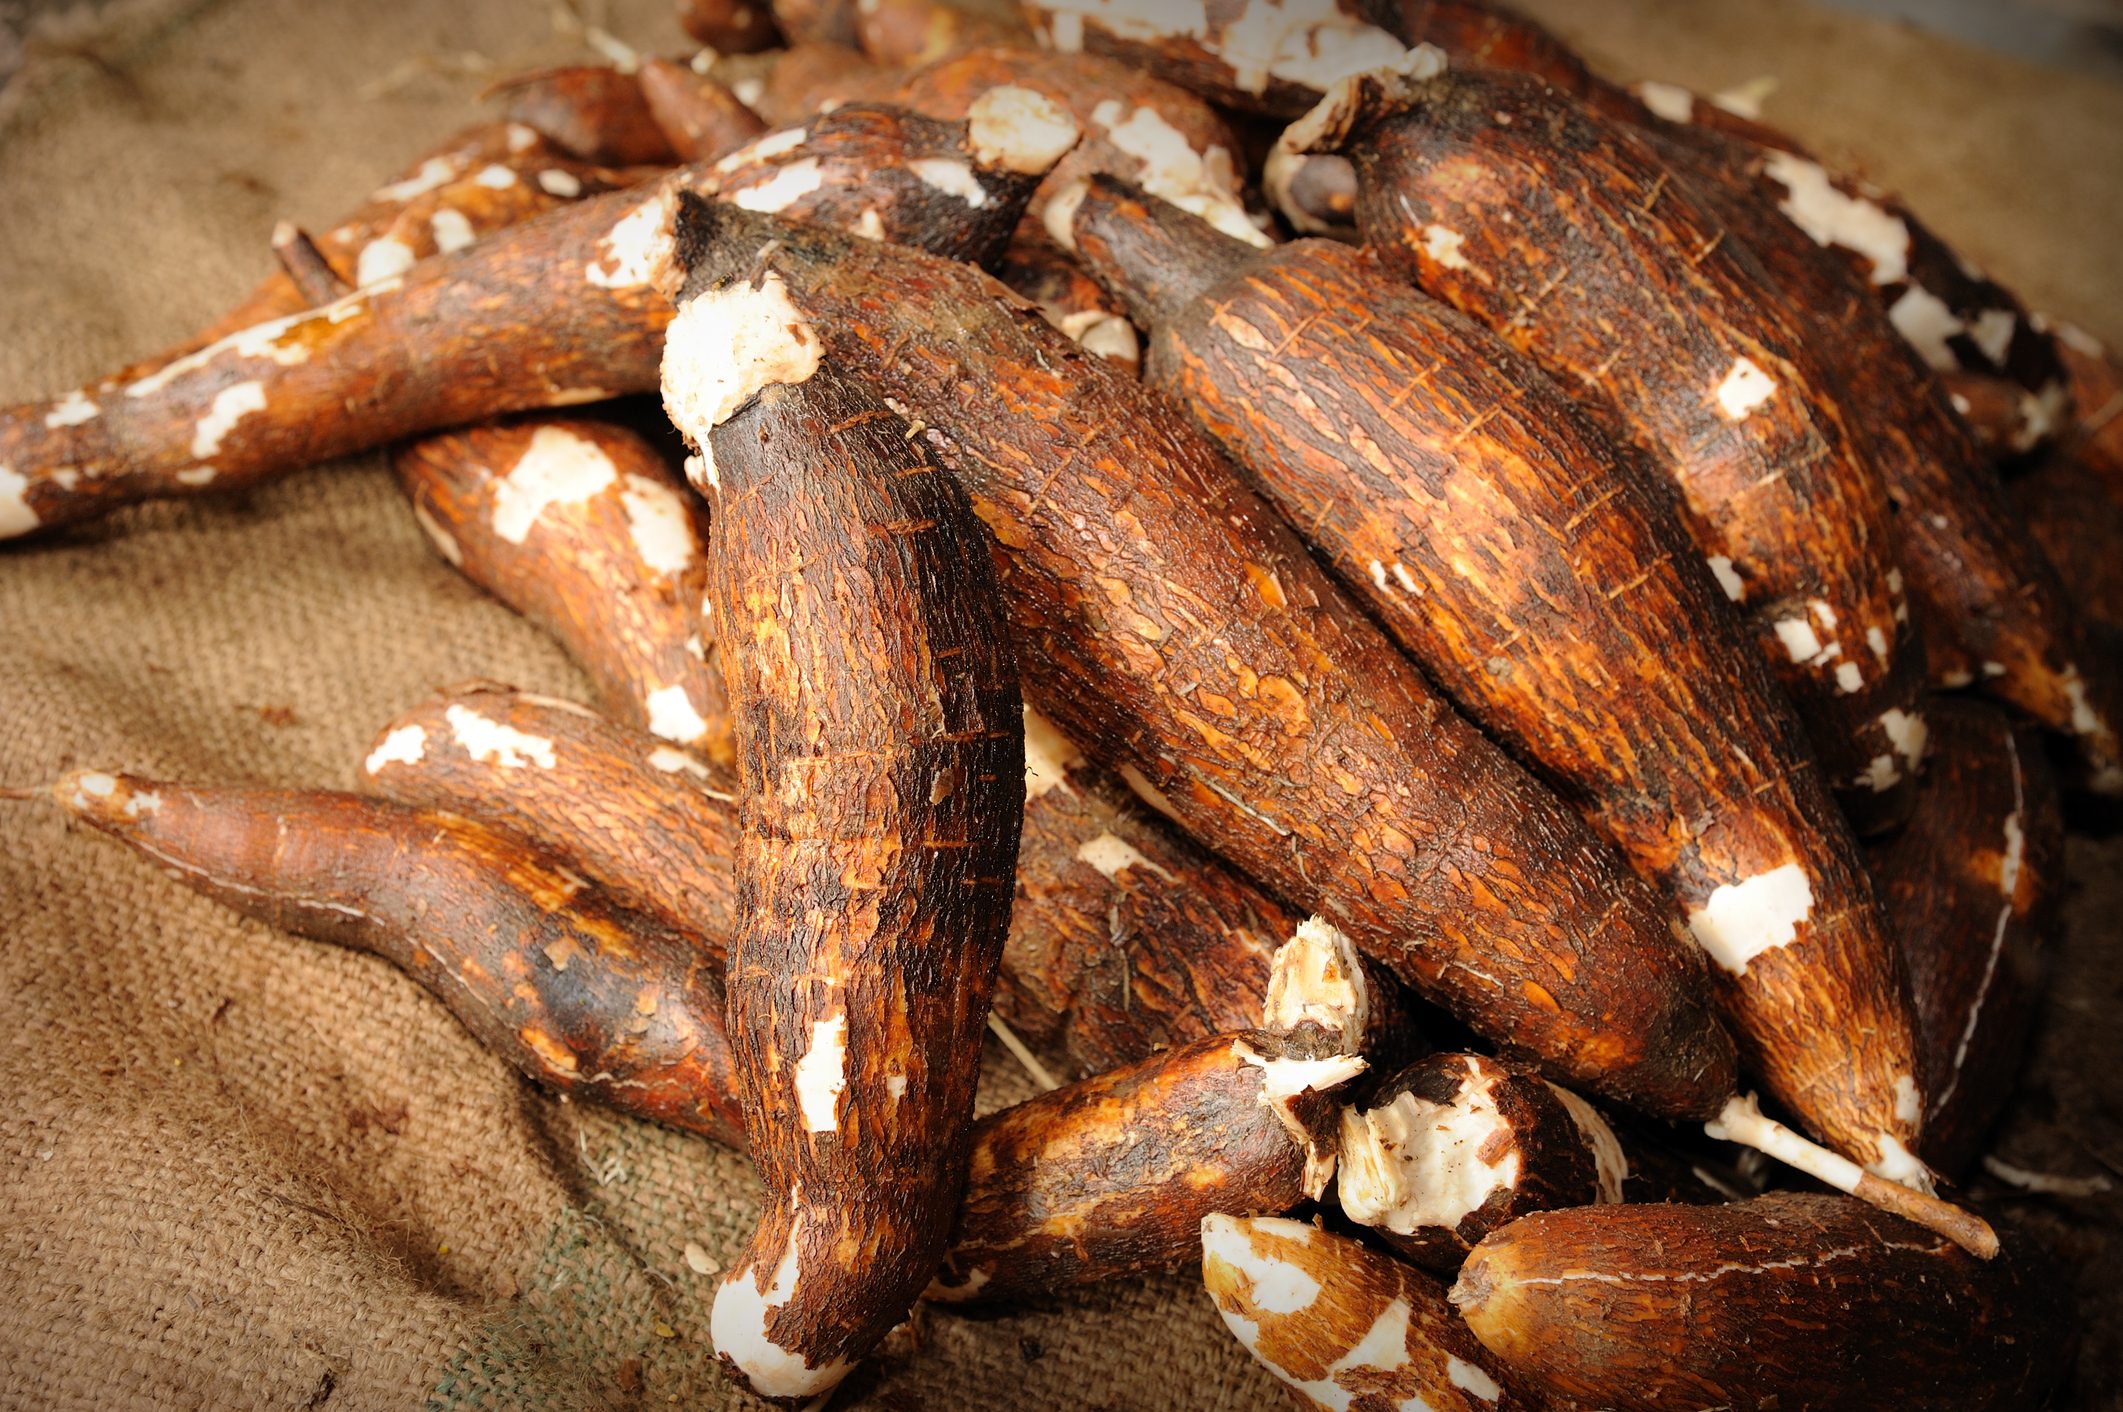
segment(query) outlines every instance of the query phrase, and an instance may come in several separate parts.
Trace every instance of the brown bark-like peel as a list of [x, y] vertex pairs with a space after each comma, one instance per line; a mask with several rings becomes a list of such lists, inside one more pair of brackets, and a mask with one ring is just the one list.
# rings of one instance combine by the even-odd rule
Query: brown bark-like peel
[[669, 335], [663, 387], [674, 420], [701, 449], [714, 490], [713, 585], [739, 752], [742, 810], [737, 863], [739, 927], [730, 947], [728, 1021], [754, 1157], [770, 1198], [759, 1229], [718, 1290], [711, 1324], [717, 1351], [757, 1393], [803, 1399], [829, 1389], [898, 1321], [936, 1270], [964, 1184], [980, 1038], [1009, 915], [1024, 793], [1021, 701], [993, 569], [964, 495], [880, 405], [818, 363], [816, 337], [777, 308], [771, 289], [736, 289], [683, 299]]
[[992, 1114], [976, 1125], [966, 1202], [958, 1215], [948, 1256], [927, 1297], [944, 1303], [997, 1302], [1178, 1265], [1192, 1256], [1203, 1216], [1216, 1212], [1281, 1214], [1302, 1202], [1331, 1171], [1335, 1107], [1324, 1091], [1361, 1071], [1364, 1065], [1344, 1057], [1312, 1058], [1303, 1045], [1265, 1031], [1249, 1031], [1200, 1039]]
[[644, 59], [638, 77], [643, 97], [679, 161], [689, 162], [713, 159], [765, 133], [767, 124], [718, 79], [662, 58]]
[[1868, 848], [1868, 864], [1907, 953], [1926, 1060], [1928, 1104], [1922, 1155], [1949, 1176], [1965, 1170], [2013, 1091], [2040, 997], [2041, 956], [2064, 891], [2064, 829], [2056, 786], [2036, 735], [1986, 704], [1941, 697], [1930, 708], [1938, 751], [1911, 821], [1904, 829]]
[[1991, 1261], [1975, 1261], [1952, 1243], [1844, 1197], [1783, 1193], [1725, 1206], [1602, 1206], [1535, 1214], [1491, 1234], [1468, 1260], [1450, 1296], [1501, 1369], [1533, 1390], [1593, 1406], [1659, 1412], [1701, 1409], [1894, 1408], [1938, 1412], [2037, 1407], [2065, 1367], [2070, 1318], [2057, 1280], [2022, 1250]]
[[618, 904], [538, 848], [456, 814], [333, 792], [186, 786], [100, 772], [77, 770], [52, 786], [60, 807], [129, 845], [195, 890], [274, 926], [387, 958], [431, 992], [492, 1052], [534, 1080], [740, 1147], [745, 1140], [732, 1056], [722, 1031], [723, 992], [708, 954], [694, 936]]
[[986, 164], [966, 125], [871, 107], [842, 109], [798, 131], [763, 140], [712, 166], [684, 167], [643, 193], [612, 193], [545, 214], [454, 253], [439, 255], [327, 305], [247, 328], [137, 378], [106, 378], [59, 398], [0, 409], [0, 538], [86, 518], [147, 498], [183, 496], [256, 483], [309, 463], [506, 412], [586, 402], [654, 388], [668, 301], [649, 281], [666, 263], [676, 193], [726, 193], [735, 203], [767, 204], [793, 218], [829, 223], [963, 258], [999, 257], [1042, 173]]
[[[1914, 1080], [1916, 1046], [1895, 944], [1874, 903], [1854, 842], [1825, 787], [1797, 722], [1667, 506], [1535, 366], [1467, 318], [1396, 284], [1368, 252], [1311, 239], [1256, 256], [1174, 209], [1097, 178], [1074, 205], [1079, 255], [1152, 328], [1151, 380], [1174, 394], [1329, 562], [1409, 653], [1468, 714], [1541, 768], [1690, 919], [1752, 1068], [1819, 1133], [1870, 1162], [1882, 1132], [1913, 1149], [1917, 1127], [1895, 1117], [1897, 1084]], [[1805, 902], [1772, 916], [1744, 899], [1802, 879]]]
[[595, 683], [608, 714], [729, 767], [734, 761], [724, 689], [702, 614], [706, 575], [707, 514], [652, 443], [620, 425], [564, 415], [544, 415], [432, 435], [395, 448], [391, 461], [419, 522], [442, 554], [460, 572], [554, 636]]
[[1859, 453], [1834, 396], [1836, 381], [1809, 347], [1804, 322], [1783, 306], [1759, 266], [1641, 140], [1526, 77], [1493, 71], [1440, 72], [1435, 64], [1348, 81], [1282, 139], [1298, 150], [1346, 150], [1360, 172], [1359, 225], [1384, 264], [1495, 329], [1599, 413], [1608, 430], [1674, 479], [1701, 552], [1721, 564], [1728, 593], [1748, 606], [1758, 642], [1805, 720], [1821, 765], [1862, 834], [1891, 825], [1913, 801], [1912, 768], [1882, 792], [1869, 787], [1874, 760], [1917, 762], [1921, 741], [1913, 726], [1923, 685], [1922, 653], [1900, 594], [1889, 503], [1873, 469]]
[[1200, 1232], [1204, 1283], [1228, 1328], [1255, 1359], [1291, 1388], [1302, 1406], [1325, 1412], [1398, 1412], [1425, 1407], [1433, 1412], [1518, 1412], [1532, 1405], [1499, 1382], [1497, 1366], [1469, 1333], [1437, 1280], [1343, 1236], [1290, 1219], [1225, 1214], [1205, 1217]]
[[506, 118], [532, 127], [563, 150], [582, 160], [618, 165], [671, 164], [679, 158], [645, 98], [637, 74], [602, 65], [570, 65], [513, 75], [490, 85], [481, 97], [496, 101]]
[[1701, 956], [1660, 902], [1559, 803], [1445, 704], [1168, 402], [1074, 345], [977, 269], [695, 200], [681, 214], [677, 251], [695, 290], [771, 279], [833, 357], [919, 419], [997, 541], [1020, 654], [1042, 706], [1069, 737], [1123, 768], [1147, 799], [1283, 896], [1324, 915], [1365, 949], [1497, 1040], [1539, 1057], [1557, 1077], [1658, 1113], [1709, 1116], [1731, 1090], [1731, 1043], [1712, 1011]]

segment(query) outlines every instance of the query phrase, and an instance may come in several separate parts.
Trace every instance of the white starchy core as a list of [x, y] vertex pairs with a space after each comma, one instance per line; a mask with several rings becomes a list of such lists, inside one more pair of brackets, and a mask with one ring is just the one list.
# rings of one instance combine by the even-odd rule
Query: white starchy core
[[333, 324], [366, 311], [366, 295], [378, 291], [359, 291], [320, 308], [289, 315], [237, 331], [197, 351], [174, 360], [126, 386], [126, 395], [132, 399], [153, 395], [173, 381], [202, 368], [225, 355], [237, 359], [266, 358], [281, 366], [296, 366], [308, 360], [311, 351], [305, 343], [282, 344], [281, 337], [301, 324], [322, 316]]
[[1265, 159], [1261, 179], [1264, 192], [1293, 228], [1301, 235], [1328, 234], [1336, 229], [1334, 224], [1315, 215], [1298, 204], [1293, 195], [1292, 186], [1307, 162], [1320, 159], [1297, 153], [1278, 142], [1269, 151]]
[[206, 415], [197, 423], [190, 448], [192, 456], [203, 461], [216, 455], [225, 436], [242, 416], [265, 409], [267, 400], [263, 384], [254, 380], [233, 385], [216, 394]]
[[1000, 168], [1024, 175], [1040, 175], [1050, 170], [1077, 142], [1082, 133], [1066, 110], [1042, 93], [1013, 84], [992, 88], [975, 99], [967, 111], [967, 142], [981, 167]]
[[813, 1369], [802, 1355], [775, 1344], [766, 1333], [769, 1311], [787, 1303], [796, 1293], [802, 1220], [792, 1221], [784, 1254], [767, 1289], [759, 1288], [757, 1266], [735, 1273], [718, 1287], [711, 1314], [711, 1338], [717, 1352], [732, 1360], [759, 1394], [770, 1398], [797, 1399], [813, 1397], [830, 1389], [842, 1380], [854, 1365], [841, 1359]]
[[1766, 154], [1764, 173], [1787, 190], [1778, 208], [1818, 244], [1839, 246], [1857, 253], [1871, 263], [1870, 280], [1875, 286], [1891, 285], [1907, 277], [1910, 236], [1905, 223], [1872, 200], [1849, 196], [1837, 189], [1823, 167], [1795, 154], [1774, 149]]
[[1425, 254], [1445, 269], [1461, 270], [1470, 269], [1471, 265], [1461, 253], [1465, 238], [1458, 232], [1432, 222], [1423, 228], [1423, 247]]
[[677, 576], [695, 561], [697, 542], [684, 500], [668, 484], [629, 472], [620, 493], [622, 505], [627, 517], [630, 537], [643, 564], [654, 573]]
[[672, 243], [673, 201], [668, 188], [660, 188], [620, 218], [599, 242], [600, 256], [585, 265], [584, 278], [592, 285], [613, 289], [629, 289], [647, 284], [668, 264]]
[[721, 173], [728, 173], [757, 162], [769, 160], [801, 147], [808, 139], [808, 127], [795, 127], [767, 134], [719, 159], [714, 165], [713, 170]]
[[1143, 802], [1175, 823], [1181, 823], [1179, 816], [1167, 797], [1133, 764], [1123, 764], [1120, 768], [1120, 774], [1133, 793]]
[[706, 765], [687, 752], [667, 745], [659, 745], [652, 750], [647, 758], [652, 767], [664, 773], [686, 773], [703, 780], [710, 778], [710, 772]]
[[564, 169], [548, 168], [540, 171], [536, 178], [539, 187], [548, 194], [567, 199], [578, 197], [582, 191], [582, 184], [576, 176]]
[[1795, 861], [1713, 890], [1706, 903], [1688, 913], [1688, 926], [1697, 941], [1715, 962], [1734, 975], [1743, 975], [1752, 959], [1766, 951], [1790, 945], [1796, 939], [1798, 927], [1810, 918], [1814, 897], [1806, 871]]
[[438, 156], [427, 159], [409, 178], [378, 188], [373, 194], [373, 199], [383, 202], [405, 202], [454, 180], [461, 171], [463, 159], [451, 156]]
[[44, 423], [47, 428], [56, 430], [85, 423], [99, 415], [100, 407], [81, 390], [77, 389], [68, 393], [45, 417]]
[[767, 385], [803, 383], [818, 369], [822, 344], [806, 318], [796, 308], [780, 275], [769, 271], [757, 285], [741, 282], [702, 292], [679, 307], [666, 333], [662, 367], [663, 401], [673, 423], [698, 448], [708, 448], [712, 431]]
[[1777, 389], [1776, 381], [1748, 357], [1737, 358], [1717, 388], [1715, 395], [1723, 415], [1729, 420], [1736, 422], [1743, 421], [1754, 411], [1773, 397]]
[[1085, 758], [1072, 742], [1030, 705], [1022, 707], [1025, 755], [1025, 788], [1028, 801], [1040, 797], [1053, 788], [1068, 788], [1067, 774], [1070, 769], [1081, 764]]
[[1317, 915], [1306, 918], [1274, 954], [1263, 1004], [1262, 1027], [1286, 1033], [1307, 1020], [1342, 1036], [1345, 1048], [1353, 1051], [1359, 1048], [1367, 1027], [1370, 1001], [1367, 981], [1360, 956], [1350, 938], [1323, 918]]
[[812, 156], [773, 170], [746, 186], [725, 190], [725, 199], [745, 210], [766, 213], [781, 213], [797, 201], [816, 192], [823, 184], [823, 170], [819, 159]]
[[708, 724], [695, 708], [682, 684], [670, 684], [649, 692], [644, 699], [650, 731], [657, 736], [684, 744], [697, 740], [708, 732]]
[[512, 154], [520, 154], [539, 144], [540, 136], [535, 129], [520, 123], [509, 123], [505, 129], [508, 151]]
[[507, 475], [492, 483], [490, 517], [495, 534], [512, 543], [521, 544], [549, 506], [583, 503], [607, 489], [618, 479], [617, 469], [605, 452], [594, 442], [562, 427], [539, 426]]
[[1741, 602], [1745, 597], [1745, 585], [1729, 557], [1721, 555], [1711, 555], [1706, 561], [1713, 575], [1730, 601]]
[[1072, 182], [1048, 201], [1042, 211], [1042, 223], [1049, 237], [1062, 249], [1074, 253], [1077, 248], [1072, 226], [1077, 212], [1088, 193], [1089, 181], [1080, 179]]
[[212, 483], [218, 476], [216, 468], [209, 466], [196, 466], [176, 473], [174, 478], [180, 483], [189, 486], [204, 486]]
[[472, 178], [476, 184], [493, 190], [505, 190], [515, 185], [519, 178], [513, 169], [497, 163], [487, 165]]
[[1904, 1122], [1915, 1123], [1922, 1115], [1922, 1101], [1913, 1076], [1907, 1073], [1896, 1076], [1893, 1087], [1895, 1098], [1895, 1113], [1897, 1118]]
[[1968, 330], [1971, 338], [1989, 361], [2002, 367], [2017, 326], [2016, 315], [2010, 309], [1986, 309], [1979, 314]]
[[[1298, 154], [1306, 153], [1342, 127], [1357, 105], [1360, 74], [1353, 73], [1324, 88], [1323, 96], [1313, 108], [1288, 127], [1278, 139], [1278, 145]], [[1407, 49], [1397, 61], [1380, 66], [1420, 84], [1446, 71], [1447, 60], [1443, 50], [1424, 42]]]
[[1123, 871], [1139, 867], [1156, 874], [1171, 884], [1179, 880], [1166, 869], [1154, 863], [1128, 842], [1109, 832], [1104, 832], [1080, 844], [1074, 853], [1077, 859], [1091, 866], [1109, 879], [1117, 879]]
[[478, 238], [470, 220], [461, 212], [452, 208], [442, 208], [433, 213], [429, 221], [438, 252], [449, 253], [472, 244]]
[[1263, 1077], [1262, 1101], [1291, 1098], [1307, 1092], [1325, 1092], [1345, 1083], [1364, 1072], [1367, 1066], [1364, 1060], [1354, 1055], [1335, 1055], [1317, 1059], [1263, 1056], [1241, 1040], [1232, 1042], [1232, 1055], [1242, 1062], [1261, 1069]]
[[1934, 370], [1952, 372], [1959, 362], [1948, 341], [1965, 330], [1963, 323], [1942, 300], [1921, 286], [1911, 284], [1889, 309], [1889, 319], [1904, 338]]
[[1888, 656], [1889, 650], [1888, 641], [1883, 631], [1877, 625], [1866, 629], [1866, 640], [1869, 647], [1877, 657], [1884, 659]]
[[1257, 1219], [1249, 1222], [1228, 1215], [1212, 1214], [1203, 1218], [1201, 1230], [1204, 1255], [1217, 1259], [1250, 1282], [1249, 1303], [1261, 1312], [1288, 1315], [1311, 1308], [1322, 1288], [1309, 1274], [1284, 1260], [1258, 1253], [1248, 1227], [1282, 1235], [1281, 1227], [1301, 1224], [1293, 1221]]
[[[1498, 1192], [1514, 1188], [1521, 1176], [1522, 1154], [1510, 1126], [1496, 1106], [1493, 1091], [1503, 1072], [1473, 1056], [1464, 1056], [1466, 1076], [1450, 1103], [1438, 1103], [1407, 1092], [1371, 1110], [1343, 1109], [1338, 1193], [1345, 1213], [1358, 1222], [1406, 1235], [1429, 1229], [1451, 1231]], [[1482, 1153], [1493, 1144], [1502, 1149], [1492, 1163]]]
[[1835, 676], [1839, 692], [1843, 694], [1855, 694], [1863, 688], [1864, 682], [1861, 668], [1854, 662], [1844, 661], [1835, 667]]
[[988, 194], [971, 167], [963, 161], [944, 158], [923, 158], [909, 164], [909, 170], [923, 182], [931, 187], [956, 197], [973, 209], [984, 208], [989, 202]]
[[30, 479], [8, 466], [0, 464], [0, 538], [19, 536], [37, 528], [41, 521], [37, 513], [27, 504], [27, 492], [30, 486]]
[[2069, 424], [2071, 411], [2070, 393], [2067, 384], [2060, 380], [2051, 380], [2038, 392], [2023, 392], [2016, 407], [2018, 420], [2009, 441], [2014, 452], [2026, 452], [2042, 441], [2049, 439]]
[[1240, 197], [1240, 184], [1229, 153], [1219, 145], [1198, 152], [1183, 133], [1154, 108], [1142, 105], [1131, 107], [1117, 98], [1102, 101], [1092, 112], [1091, 121], [1106, 132], [1113, 145], [1142, 164], [1133, 179], [1145, 191], [1211, 223], [1218, 231], [1263, 249], [1273, 243], [1247, 215]]
[[1875, 1175], [1928, 1195], [1934, 1192], [1933, 1178], [1929, 1168], [1893, 1135], [1881, 1131], [1876, 1138], [1880, 1155], [1867, 1167]]
[[391, 237], [383, 237], [367, 242], [357, 257], [355, 279], [357, 286], [372, 286], [408, 270], [418, 260], [415, 252], [403, 242]]
[[1687, 124], [1692, 121], [1694, 94], [1684, 87], [1662, 82], [1647, 80], [1635, 85], [1635, 95], [1654, 115], [1671, 122]]
[[1484, 1401], [1494, 1402], [1500, 1399], [1502, 1389], [1488, 1374], [1478, 1367], [1454, 1356], [1447, 1355], [1447, 1379], [1455, 1386]]
[[366, 757], [364, 767], [366, 773], [373, 776], [389, 763], [417, 764], [423, 759], [427, 732], [421, 725], [414, 724], [397, 728], [389, 732]]
[[1793, 663], [1807, 663], [1822, 654], [1823, 646], [1809, 621], [1805, 619], [1787, 618], [1776, 620], [1773, 627]]
[[807, 1131], [824, 1132], [837, 1130], [836, 1108], [840, 1096], [846, 1089], [846, 1048], [847, 1018], [844, 1012], [812, 1023], [808, 1049], [794, 1069], [794, 1084]]
[[[1134, 366], [1140, 363], [1140, 344], [1136, 329], [1125, 317], [1094, 311], [1084, 311], [1078, 315], [1065, 318], [1062, 330], [1087, 350], [1100, 356]], [[1068, 325], [1073, 322], [1078, 326], [1072, 330]]]
[[1549, 1087], [1562, 1104], [1585, 1139], [1595, 1158], [1597, 1204], [1621, 1203], [1629, 1169], [1626, 1155], [1612, 1129], [1590, 1104], [1571, 1091], [1551, 1083]]
[[1895, 707], [1883, 713], [1878, 719], [1895, 751], [1906, 760], [1910, 769], [1914, 770], [1922, 764], [1928, 742], [1928, 727], [1921, 713], [1903, 711]]
[[453, 704], [445, 710], [445, 718], [458, 745], [475, 761], [494, 764], [502, 768], [520, 768], [532, 763], [549, 770], [557, 763], [552, 741], [491, 720], [459, 704]]
[[1884, 793], [1895, 787], [1902, 780], [1902, 775], [1892, 755], [1882, 754], [1872, 758], [1867, 767], [1855, 780], [1854, 784], [1867, 786], [1877, 793]]

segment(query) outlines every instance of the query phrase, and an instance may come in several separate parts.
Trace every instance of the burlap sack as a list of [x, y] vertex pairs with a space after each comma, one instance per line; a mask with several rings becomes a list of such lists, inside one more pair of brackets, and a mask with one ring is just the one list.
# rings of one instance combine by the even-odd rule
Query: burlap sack
[[[539, 1094], [478, 1049], [439, 1006], [386, 965], [237, 920], [44, 807], [7, 803], [0, 814], [0, 1404], [19, 1408], [732, 1406], [745, 1401], [713, 1370], [705, 1322], [714, 1271], [740, 1248], [759, 1194], [745, 1162], [706, 1144]], [[319, 5], [287, 0], [128, 0], [40, 46], [0, 106], [0, 401], [50, 393], [178, 338], [225, 307], [264, 270], [267, 230], [282, 215], [322, 226], [416, 150], [475, 116], [476, 75], [583, 56], [533, 0]], [[477, 675], [575, 697], [585, 684], [549, 642], [459, 579], [431, 552], [374, 456], [306, 472], [249, 496], [132, 513], [0, 554], [0, 784], [34, 784], [81, 763], [210, 780], [344, 787], [376, 726], [435, 686]], [[2113, 260], [2123, 93], [1785, 4], [1551, 4], [1539, 7], [1611, 67], [1715, 88], [1772, 73], [1784, 81], [1769, 113], [1917, 195], [1942, 226], [2045, 304], [2123, 339], [2123, 278]], [[845, 1406], [1273, 1408], [1284, 1394], [1232, 1344], [1185, 1273], [981, 1318], [925, 1313], [855, 1380]], [[2018, 1161], [2078, 1170], [2123, 1153], [2113, 1050], [2118, 850], [2080, 845], [2075, 865], [2109, 887], [2080, 911], [2035, 1088], [2049, 1105], [2007, 1136]], [[674, 49], [680, 38], [660, 0], [629, 0], [607, 22], [637, 44]], [[2114, 1225], [2047, 1215], [2045, 1223], [2096, 1270], [2114, 1267]], [[2105, 1320], [2088, 1351], [2089, 1397], [2113, 1389], [2116, 1348]], [[1024, 1081], [991, 1059], [985, 1105], [1020, 1097]]]

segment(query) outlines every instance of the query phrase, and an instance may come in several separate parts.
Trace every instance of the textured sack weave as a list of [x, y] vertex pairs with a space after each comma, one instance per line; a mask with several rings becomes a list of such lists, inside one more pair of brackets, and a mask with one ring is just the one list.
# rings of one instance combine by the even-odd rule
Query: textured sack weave
[[[739, 1252], [760, 1195], [745, 1161], [705, 1143], [538, 1093], [478, 1049], [442, 1008], [390, 967], [235, 918], [47, 808], [5, 804], [0, 834], [0, 1406], [48, 1408], [742, 1405], [712, 1365], [705, 1315], [715, 1279], [688, 1264], [688, 1245], [718, 1267]], [[128, 3], [111, 7], [95, 63], [47, 49], [0, 105], [0, 403], [57, 391], [185, 335], [234, 301], [267, 267], [266, 234], [279, 216], [324, 227], [413, 153], [478, 115], [462, 56], [480, 54], [502, 71], [580, 57], [533, 1]], [[234, 498], [144, 509], [0, 554], [0, 784], [32, 784], [86, 764], [210, 781], [346, 787], [375, 728], [435, 687], [477, 675], [581, 699], [585, 684], [548, 641], [460, 580], [428, 548], [375, 455]], [[2123, 130], [2123, 95], [2095, 83], [2035, 75], [1932, 43], [1775, 4], [1567, 6], [1544, 7], [1615, 69], [1719, 86], [1775, 71], [1787, 85], [1769, 112], [1844, 155], [1855, 149], [2035, 298], [2123, 338], [2123, 302], [2112, 258], [2122, 166], [2096, 144]], [[1285, 1397], [1224, 1334], [1194, 1281], [1180, 1274], [978, 1318], [926, 1313], [856, 1380], [844, 1405], [875, 1407], [1275, 1408]], [[2079, 846], [2074, 864], [2111, 886], [2082, 909], [2066, 977], [2113, 1015], [2120, 966], [2090, 970], [2086, 959], [2114, 952], [2116, 850]], [[2045, 1060], [2059, 1103], [2117, 1106], [2113, 1079], [2072, 1074], [2067, 1040], [2110, 1051], [2098, 1029], [2063, 1008]], [[661, 0], [615, 6], [609, 26], [642, 46], [676, 49], [680, 38]], [[1847, 93], [1818, 65], [1864, 52], [1872, 97]], [[2036, 1131], [2020, 1158], [2084, 1169], [2074, 1147]], [[1024, 1095], [1023, 1079], [991, 1059], [984, 1107]], [[2067, 1228], [2077, 1255], [2113, 1254], [2113, 1228]], [[415, 59], [427, 60], [379, 97], [359, 93]], [[2024, 220], [2048, 190], [2061, 193], [2034, 237]], [[1986, 118], [1962, 100], [1977, 89], [1996, 98]]]

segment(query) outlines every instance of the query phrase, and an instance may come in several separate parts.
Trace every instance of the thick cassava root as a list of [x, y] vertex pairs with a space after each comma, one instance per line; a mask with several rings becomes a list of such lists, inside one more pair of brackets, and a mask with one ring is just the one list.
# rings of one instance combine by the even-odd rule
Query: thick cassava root
[[1045, 151], [983, 144], [979, 117], [952, 125], [889, 108], [843, 108], [803, 128], [775, 134], [714, 164], [682, 168], [640, 193], [611, 193], [529, 220], [465, 249], [424, 260], [320, 308], [251, 326], [139, 376], [104, 379], [59, 398], [0, 410], [0, 538], [84, 519], [142, 499], [191, 495], [257, 483], [298, 466], [505, 412], [583, 403], [653, 388], [669, 301], [649, 280], [669, 262], [670, 220], [678, 192], [721, 193], [731, 200], [975, 260], [998, 258], [1038, 179], [1067, 149], [1065, 118], [1048, 129]]
[[1150, 372], [1217, 439], [1453, 700], [1553, 779], [1640, 871], [1671, 895], [1711, 959], [1728, 1015], [1755, 1071], [1817, 1131], [1868, 1161], [1890, 1162], [1915, 1146], [1917, 1126], [1894, 1115], [1897, 1086], [1915, 1084], [1914, 1039], [1892, 939], [1874, 904], [1857, 854], [1797, 722], [1668, 507], [1540, 371], [1472, 321], [1395, 283], [1368, 252], [1306, 239], [1257, 257], [1172, 208], [1100, 178], [1074, 197], [1073, 239], [1083, 260], [1152, 332]]
[[79, 770], [60, 779], [50, 792], [61, 808], [134, 848], [195, 891], [283, 929], [384, 957], [432, 992], [489, 1051], [541, 1083], [740, 1146], [744, 1132], [733, 1058], [722, 1027], [723, 991], [705, 946], [657, 917], [624, 908], [550, 854], [458, 814], [331, 792], [192, 786]]
[[[1731, 1043], [1712, 1011], [1700, 955], [1657, 901], [1550, 795], [1453, 713], [1168, 404], [1059, 335], [999, 285], [972, 268], [696, 200], [682, 209], [677, 248], [692, 292], [770, 290], [835, 359], [919, 420], [1000, 547], [1006, 598], [1030, 683], [1058, 727], [1123, 770], [1148, 800], [1293, 902], [1319, 912], [1377, 957], [1498, 1041], [1539, 1056], [1554, 1074], [1651, 1111], [1709, 1117], [1731, 1090]], [[959, 334], [945, 346], [920, 333], [947, 324]]]
[[738, 926], [729, 953], [729, 1028], [754, 1159], [770, 1197], [758, 1230], [717, 1291], [711, 1324], [717, 1352], [753, 1390], [773, 1398], [810, 1398], [832, 1387], [904, 1315], [940, 1260], [964, 1182], [980, 1038], [1009, 917], [1024, 790], [1022, 707], [993, 570], [962, 492], [923, 456], [898, 419], [819, 362], [819, 341], [795, 319], [754, 324], [742, 290], [733, 302], [708, 293], [680, 300], [663, 363], [665, 406], [692, 443], [713, 503], [713, 586], [739, 757]]

